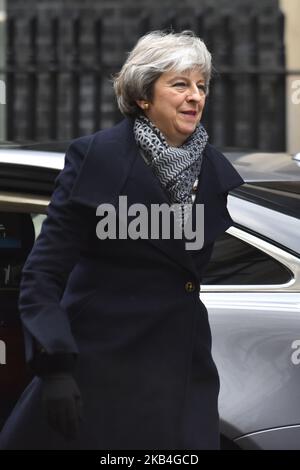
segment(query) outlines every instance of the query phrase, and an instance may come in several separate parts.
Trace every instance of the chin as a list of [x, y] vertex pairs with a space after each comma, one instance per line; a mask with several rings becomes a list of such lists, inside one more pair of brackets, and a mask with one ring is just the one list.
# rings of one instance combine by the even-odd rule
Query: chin
[[187, 139], [195, 130], [197, 126], [197, 124], [194, 125], [182, 128], [181, 130], [181, 134], [186, 136]]

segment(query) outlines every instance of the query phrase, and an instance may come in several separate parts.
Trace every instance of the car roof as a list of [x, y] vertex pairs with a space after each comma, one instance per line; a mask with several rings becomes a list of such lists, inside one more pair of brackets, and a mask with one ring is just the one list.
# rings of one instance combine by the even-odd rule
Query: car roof
[[32, 166], [40, 168], [45, 168], [61, 170], [64, 165], [64, 153], [60, 152], [55, 152], [35, 150], [23, 149], [17, 149], [13, 148], [5, 149], [1, 148], [0, 151], [0, 163], [5, 163], [15, 165]]
[[259, 152], [245, 153], [230, 151], [232, 152], [224, 152], [226, 157], [235, 167], [245, 181], [284, 181], [289, 180], [300, 181], [300, 161], [296, 158], [286, 153], [280, 152], [276, 153], [266, 152]]

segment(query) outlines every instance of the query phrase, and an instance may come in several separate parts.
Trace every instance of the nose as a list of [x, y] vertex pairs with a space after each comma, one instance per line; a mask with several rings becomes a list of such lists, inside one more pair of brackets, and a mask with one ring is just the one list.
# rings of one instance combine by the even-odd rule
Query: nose
[[202, 90], [198, 88], [198, 87], [196, 84], [189, 88], [188, 92], [187, 97], [186, 96], [187, 101], [195, 101], [200, 102], [204, 95]]

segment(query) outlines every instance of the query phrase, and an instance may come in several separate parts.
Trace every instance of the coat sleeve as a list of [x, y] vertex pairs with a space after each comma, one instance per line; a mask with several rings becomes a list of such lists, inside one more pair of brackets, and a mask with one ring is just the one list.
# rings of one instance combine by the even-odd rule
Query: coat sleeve
[[49, 354], [61, 354], [70, 353], [77, 354], [78, 350], [72, 334], [67, 314], [59, 304], [70, 272], [76, 263], [85, 244], [87, 235], [86, 223], [84, 219], [86, 209], [69, 201], [69, 197], [92, 137], [90, 136], [77, 139], [70, 146], [66, 154], [64, 168], [57, 177], [54, 191], [47, 212], [47, 216], [43, 224], [42, 229], [26, 262], [23, 269], [20, 287], [19, 308], [24, 331], [26, 358], [28, 362], [32, 360], [36, 342]]

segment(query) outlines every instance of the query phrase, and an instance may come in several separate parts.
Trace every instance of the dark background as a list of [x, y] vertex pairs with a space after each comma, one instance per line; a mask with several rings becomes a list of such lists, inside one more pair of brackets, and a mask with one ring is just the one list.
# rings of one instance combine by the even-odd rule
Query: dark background
[[150, 30], [172, 28], [175, 32], [190, 28], [205, 41], [213, 56], [215, 72], [204, 116], [204, 123], [210, 136], [211, 143], [222, 148], [256, 149], [274, 151], [285, 150], [285, 84], [284, 19], [277, 0], [204, 0], [48, 0], [8, 0], [7, 5], [7, 52], [6, 73], [7, 95], [7, 139], [17, 141], [35, 141], [64, 140], [87, 134], [112, 125], [122, 118], [117, 109], [110, 76], [119, 70], [126, 57], [126, 53], [133, 47], [139, 37]]

